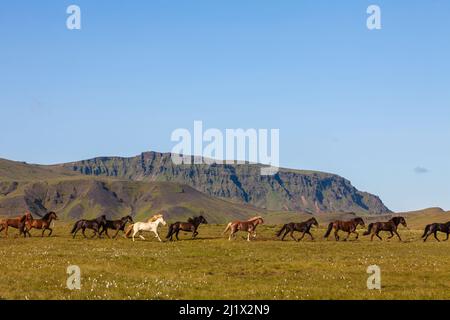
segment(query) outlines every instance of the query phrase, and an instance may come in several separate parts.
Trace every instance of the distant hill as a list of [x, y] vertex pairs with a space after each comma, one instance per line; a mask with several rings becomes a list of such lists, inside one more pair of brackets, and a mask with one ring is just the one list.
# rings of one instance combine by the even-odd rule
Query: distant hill
[[146, 152], [138, 156], [129, 158], [113, 157], [104, 157], [48, 167], [53, 170], [67, 169], [85, 175], [100, 177], [112, 177], [134, 181], [161, 181], [181, 183], [189, 186], [208, 195], [240, 203], [249, 204], [262, 209], [290, 211], [301, 211], [315, 214], [327, 212], [357, 212], [373, 214], [383, 214], [391, 212], [377, 196], [357, 190], [349, 181], [337, 175], [321, 172], [280, 169], [279, 173], [273, 176], [260, 176], [261, 164], [223, 165], [174, 165], [169, 153]]
[[110, 218], [117, 218], [131, 213], [136, 219], [145, 219], [151, 214], [163, 212], [167, 220], [171, 221], [180, 219], [184, 220], [194, 215], [203, 214], [210, 223], [223, 223], [231, 219], [245, 219], [249, 217], [265, 213], [265, 211], [248, 205], [233, 203], [206, 195], [188, 186], [170, 182], [128, 181], [104, 177], [91, 177], [83, 175], [60, 168], [45, 167], [4, 160], [0, 160], [0, 216], [16, 216], [22, 214], [26, 210], [31, 210], [35, 216], [41, 216], [49, 211], [56, 211], [61, 218], [67, 220], [96, 217], [100, 214], [106, 214]]

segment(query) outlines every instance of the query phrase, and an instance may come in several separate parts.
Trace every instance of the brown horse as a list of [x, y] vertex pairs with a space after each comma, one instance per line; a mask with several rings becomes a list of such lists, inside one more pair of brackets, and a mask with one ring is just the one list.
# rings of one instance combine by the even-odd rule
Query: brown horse
[[201, 223], [202, 224], [208, 224], [207, 220], [201, 215], [201, 216], [197, 217], [189, 218], [187, 223], [179, 222], [174, 223], [169, 226], [168, 235], [167, 233], [166, 239], [170, 239], [172, 242], [173, 235], [175, 235], [176, 239], [179, 240], [179, 239], [178, 235], [180, 231], [191, 232], [192, 232], [192, 239], [194, 239], [198, 234], [197, 230]]
[[54, 220], [58, 220], [57, 216], [55, 212], [49, 212], [41, 219], [33, 219], [33, 217], [25, 223], [25, 228], [24, 232], [30, 236], [31, 238], [31, 235], [29, 231], [34, 228], [42, 231], [41, 237], [44, 237], [44, 234], [46, 230], [50, 231], [48, 235], [49, 238], [54, 230], [51, 227], [51, 222]]
[[398, 216], [400, 217], [394, 217], [387, 222], [378, 222], [369, 224], [368, 229], [363, 235], [367, 235], [372, 234], [371, 239], [372, 242], [375, 235], [381, 240], [384, 240], [380, 237], [379, 232], [384, 231], [390, 232], [392, 234], [387, 238], [390, 239], [394, 236], [395, 233], [401, 242], [402, 240], [400, 236], [397, 231], [398, 225], [401, 224], [405, 227], [407, 228], [406, 219], [405, 221], [404, 217]]
[[[314, 224], [317, 228], [319, 225], [316, 219], [314, 217], [304, 222], [298, 223], [296, 223], [292, 222], [284, 225], [279, 231], [277, 234], [277, 237], [280, 237], [283, 232], [285, 232], [284, 233], [281, 239], [283, 241], [287, 234], [290, 233], [290, 237], [296, 241], [300, 241], [304, 238], [305, 234], [308, 234], [311, 238], [311, 240], [315, 240], [310, 232], [311, 228]], [[302, 236], [298, 239], [296, 239], [293, 235], [295, 231], [302, 232]]]
[[235, 234], [239, 231], [244, 231], [248, 232], [247, 241], [250, 241], [251, 234], [253, 238], [256, 238], [256, 228], [259, 224], [263, 224], [264, 220], [259, 216], [258, 216], [245, 221], [238, 221], [230, 222], [227, 226], [223, 233], [224, 234], [229, 231], [230, 231], [229, 241], [230, 240], [237, 235]]
[[430, 224], [425, 227], [424, 233], [422, 236], [424, 243], [430, 235], [433, 234], [435, 239], [439, 242], [440, 241], [437, 236], [438, 231], [439, 232], [446, 233], [446, 239], [443, 241], [447, 241], [449, 239], [450, 229], [450, 221], [446, 223], [436, 223]]
[[25, 223], [31, 219], [32, 219], [31, 213], [27, 211], [24, 215], [16, 218], [10, 219], [6, 219], [0, 220], [0, 231], [1, 233], [4, 229], [5, 231], [5, 236], [7, 239], [8, 235], [8, 228], [11, 227], [15, 228], [19, 230], [19, 236], [23, 233], [25, 238], [26, 236], [25, 227]]
[[341, 230], [348, 233], [346, 239], [345, 237], [344, 241], [348, 240], [348, 239], [351, 234], [352, 233], [356, 234], [356, 239], [358, 239], [359, 235], [356, 231], [358, 224], [365, 228], [365, 224], [362, 218], [359, 217], [352, 219], [349, 221], [337, 221], [331, 222], [328, 226], [328, 228], [324, 236], [326, 239], [329, 236], [333, 228], [336, 229], [334, 233], [336, 241], [339, 241], [339, 238], [338, 231]]

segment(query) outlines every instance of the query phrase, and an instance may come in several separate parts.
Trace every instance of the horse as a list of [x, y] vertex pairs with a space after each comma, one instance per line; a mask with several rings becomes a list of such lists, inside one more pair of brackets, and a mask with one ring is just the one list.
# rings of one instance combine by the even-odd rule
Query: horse
[[23, 234], [25, 238], [27, 235], [25, 231], [25, 223], [31, 219], [32, 219], [31, 213], [30, 212], [26, 212], [25, 214], [16, 218], [0, 220], [0, 231], [1, 233], [4, 229], [5, 231], [5, 236], [7, 239], [8, 235], [8, 228], [11, 227], [15, 228], [19, 230], [19, 237], [22, 233]]
[[94, 231], [94, 235], [91, 238], [95, 237], [96, 235], [100, 238], [99, 232], [100, 228], [106, 224], [106, 217], [107, 216], [103, 215], [93, 220], [80, 220], [75, 223], [73, 228], [72, 229], [71, 234], [73, 234], [73, 238], [75, 238], [76, 234], [79, 230], [82, 230], [82, 234], [86, 239], [88, 237], [84, 234], [86, 229], [91, 229]]
[[[311, 238], [311, 240], [314, 240], [314, 238], [310, 232], [311, 227], [314, 225], [317, 227], [320, 227], [317, 221], [314, 217], [304, 222], [298, 223], [296, 223], [292, 222], [284, 225], [278, 232], [276, 236], [280, 237], [283, 232], [285, 232], [284, 233], [281, 239], [283, 241], [287, 234], [290, 233], [291, 238], [298, 242], [300, 241], [304, 238], [305, 234], [308, 234]], [[302, 232], [303, 232], [302, 236], [298, 239], [296, 239], [293, 235], [295, 231]]]
[[117, 238], [119, 232], [121, 231], [125, 232], [125, 227], [128, 222], [130, 222], [131, 224], [135, 223], [130, 215], [128, 215], [118, 220], [106, 220], [106, 223], [101, 227], [103, 227], [99, 234], [100, 237], [104, 232], [109, 239], [110, 237], [108, 233], [108, 229], [112, 229], [117, 231], [113, 237], [114, 239]]
[[357, 218], [352, 219], [349, 221], [339, 221], [339, 220], [329, 223], [328, 228], [324, 236], [327, 239], [334, 227], [335, 231], [334, 234], [336, 241], [339, 241], [339, 238], [338, 231], [341, 230], [348, 233], [346, 239], [345, 237], [344, 241], [347, 241], [352, 232], [353, 233], [356, 234], [356, 239], [358, 239], [360, 235], [356, 231], [358, 224], [365, 228], [365, 224], [363, 219], [359, 217], [355, 217]]
[[160, 215], [156, 215], [151, 218], [146, 221], [148, 222], [138, 222], [129, 226], [127, 229], [125, 236], [128, 238], [132, 231], [133, 232], [132, 236], [133, 242], [135, 241], [135, 237], [138, 233], [139, 237], [143, 240], [147, 240], [141, 235], [142, 231], [150, 231], [154, 233], [156, 238], [161, 242], [163, 242], [162, 241], [158, 233], [158, 228], [160, 224], [164, 225], [165, 226], [166, 225], [166, 221], [164, 219], [162, 214], [158, 214]]
[[443, 223], [436, 223], [430, 224], [425, 227], [424, 233], [422, 236], [424, 242], [426, 241], [428, 237], [432, 234], [434, 234], [434, 238], [439, 242], [440, 241], [437, 236], [437, 231], [441, 232], [446, 233], [446, 239], [443, 241], [447, 241], [449, 239], [450, 229], [450, 220], [449, 222]]
[[26, 233], [31, 237], [31, 235], [29, 231], [34, 228], [42, 231], [41, 237], [43, 237], [46, 230], [49, 230], [50, 232], [48, 235], [49, 238], [54, 230], [50, 227], [53, 220], [58, 220], [57, 216], [55, 212], [49, 212], [40, 219], [35, 219], [34, 220], [32, 216], [30, 220], [26, 221], [24, 231]]
[[404, 217], [398, 216], [399, 217], [394, 217], [387, 222], [382, 222], [370, 223], [368, 227], [368, 230], [363, 234], [364, 236], [368, 235], [372, 233], [371, 240], [372, 242], [375, 235], [381, 240], [384, 240], [379, 236], [379, 232], [383, 231], [387, 231], [391, 233], [391, 236], [387, 238], [390, 239], [394, 236], [395, 233], [401, 242], [402, 240], [400, 236], [397, 231], [398, 225], [401, 224], [405, 227], [407, 228], [406, 219], [405, 221]]
[[263, 218], [259, 216], [250, 219], [246, 221], [238, 221], [230, 222], [227, 226], [223, 233], [224, 234], [229, 231], [230, 231], [229, 240], [232, 240], [233, 237], [235, 237], [237, 232], [240, 231], [244, 231], [248, 232], [247, 241], [250, 241], [251, 234], [253, 238], [256, 238], [256, 228], [259, 224], [263, 224], [264, 222]]
[[196, 217], [196, 216], [187, 220], [189, 221], [185, 223], [183, 222], [178, 222], [174, 223], [169, 226], [169, 230], [167, 235], [166, 238], [172, 240], [173, 235], [175, 234], [177, 240], [179, 240], [178, 235], [180, 231], [191, 232], [192, 232], [192, 239], [194, 239], [198, 234], [197, 230], [201, 223], [202, 224], [209, 224], [203, 216]]

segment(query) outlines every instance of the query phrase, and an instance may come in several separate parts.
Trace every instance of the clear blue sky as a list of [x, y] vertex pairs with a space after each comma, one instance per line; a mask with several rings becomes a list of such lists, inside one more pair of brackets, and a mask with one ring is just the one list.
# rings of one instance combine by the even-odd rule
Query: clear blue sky
[[[426, 1], [286, 1], [238, 0], [216, 1], [207, 0], [177, 1], [26, 1], [19, 0], [0, 3], [0, 106], [1, 116], [0, 157], [34, 163], [56, 163], [106, 155], [132, 156], [146, 150], [171, 151], [170, 133], [177, 128], [192, 128], [194, 120], [203, 120], [205, 126], [219, 128], [279, 128], [281, 137], [281, 164], [285, 167], [320, 170], [339, 174], [351, 180], [357, 188], [377, 194], [392, 210], [409, 210], [433, 206], [450, 207], [450, 2], [446, 0]], [[366, 27], [366, 7], [377, 3], [382, 9], [382, 31], [369, 31]], [[66, 30], [66, 7], [71, 4], [80, 5], [82, 12], [82, 31]]]

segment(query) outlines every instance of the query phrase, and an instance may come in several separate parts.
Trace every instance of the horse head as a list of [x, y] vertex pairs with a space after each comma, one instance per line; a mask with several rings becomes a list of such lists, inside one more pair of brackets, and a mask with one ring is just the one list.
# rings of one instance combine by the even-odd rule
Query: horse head
[[129, 223], [133, 224], [134, 222], [131, 216], [129, 215], [125, 217], [122, 219], [126, 222], [130, 222]]
[[407, 224], [405, 218], [400, 216], [399, 217], [395, 217], [391, 219], [395, 224], [397, 227], [400, 223], [401, 224], [405, 227], [407, 228]]
[[162, 215], [160, 215], [160, 217], [155, 221], [159, 223], [160, 223], [164, 226], [166, 226], [166, 224], [167, 224]]
[[208, 224], [207, 220], [202, 216], [202, 215], [198, 217], [198, 219], [199, 223]]
[[20, 218], [20, 222], [28, 222], [33, 220], [33, 218], [30, 212], [28, 211]]
[[48, 213], [41, 219], [46, 220], [50, 220], [55, 219], [53, 220], [58, 220], [58, 218], [55, 212], [52, 211]]
[[352, 220], [355, 222], [358, 226], [358, 224], [362, 226], [363, 227], [365, 227], [365, 224], [363, 219], [359, 217], [356, 218]]
[[311, 224], [317, 227], [319, 227], [318, 220], [317, 222], [316, 217], [315, 219], [314, 217], [310, 219]]

